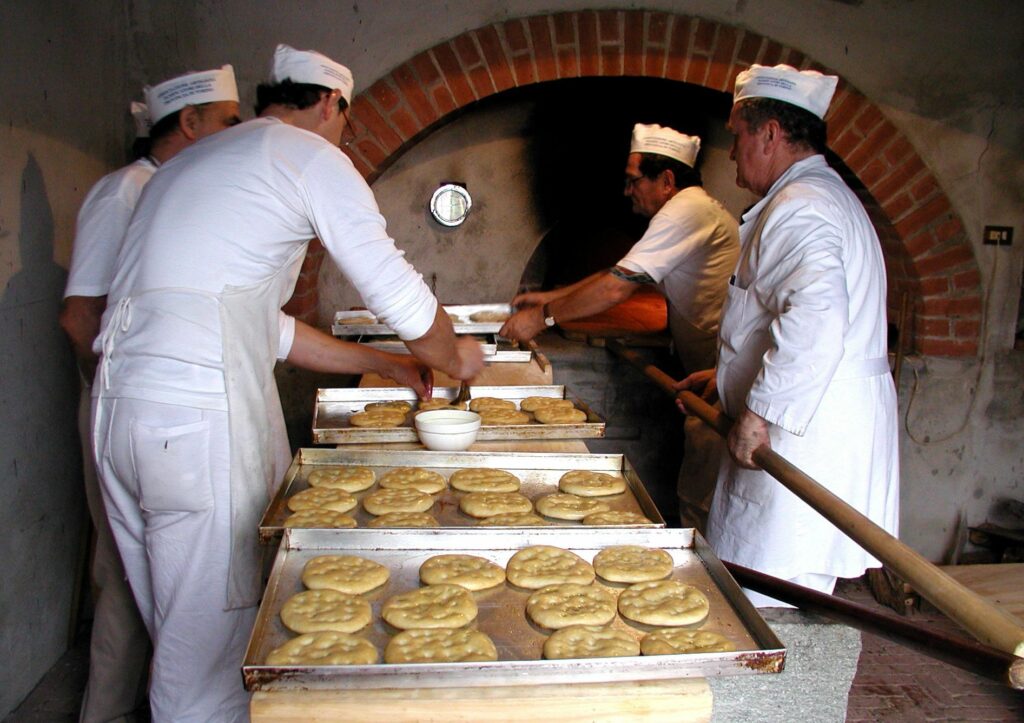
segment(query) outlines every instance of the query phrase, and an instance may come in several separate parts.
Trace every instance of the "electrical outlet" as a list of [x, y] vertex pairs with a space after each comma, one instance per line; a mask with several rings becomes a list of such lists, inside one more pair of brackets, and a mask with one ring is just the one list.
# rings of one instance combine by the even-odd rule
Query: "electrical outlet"
[[1013, 227], [995, 226], [985, 226], [983, 234], [983, 244], [987, 245], [1010, 246], [1012, 242], [1013, 232]]

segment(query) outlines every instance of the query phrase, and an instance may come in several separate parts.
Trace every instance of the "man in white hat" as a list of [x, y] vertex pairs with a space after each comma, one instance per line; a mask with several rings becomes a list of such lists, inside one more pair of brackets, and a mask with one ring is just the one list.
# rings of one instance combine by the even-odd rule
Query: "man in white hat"
[[98, 331], [117, 257], [133, 210], [143, 189], [159, 165], [198, 140], [240, 122], [237, 89], [230, 65], [218, 69], [184, 74], [143, 90], [149, 105], [134, 102], [130, 105], [138, 139], [145, 139], [146, 153], [134, 162], [102, 178], [89, 192], [79, 212], [71, 264], [59, 321], [71, 340], [83, 376], [79, 414], [79, 425], [83, 448], [83, 471], [87, 501], [97, 537], [91, 572], [97, 591], [92, 629], [89, 674], [81, 711], [81, 721], [110, 721], [132, 713], [145, 693], [149, 639], [135, 603], [105, 513], [96, 474], [89, 430], [90, 388], [98, 358], [92, 350]]
[[[762, 197], [742, 218], [740, 256], [722, 315], [718, 368], [696, 374], [680, 382], [679, 389], [700, 389], [715, 384], [725, 412], [734, 419], [708, 523], [708, 537], [720, 558], [830, 594], [838, 577], [855, 577], [880, 563], [757, 466], [751, 454], [765, 444], [894, 535], [898, 526], [898, 444], [895, 390], [887, 362], [886, 277], [879, 240], [859, 200], [825, 161], [826, 128], [824, 119], [838, 79], [785, 66], [754, 66], [738, 75], [730, 120], [738, 184]], [[757, 606], [781, 604], [757, 593], [747, 592]]]
[[[97, 376], [94, 430], [101, 480], [114, 534], [154, 644], [150, 701], [155, 721], [198, 720], [247, 720], [248, 701], [239, 670], [262, 590], [258, 523], [282, 470], [275, 470], [274, 443], [283, 424], [273, 369], [278, 359], [323, 372], [381, 374], [428, 397], [433, 367], [459, 379], [472, 378], [483, 366], [481, 346], [472, 339], [456, 339], [448, 316], [390, 238], [369, 187], [339, 147], [353, 86], [349, 69], [318, 53], [278, 46], [269, 83], [257, 89], [261, 115], [181, 153], [156, 173], [134, 214], [116, 269], [98, 343], [103, 355]], [[358, 290], [368, 308], [405, 340], [413, 355], [389, 354], [336, 339], [283, 314], [281, 307], [291, 296], [307, 244], [319, 236], [334, 261]]]
[[633, 212], [651, 219], [645, 234], [616, 265], [569, 286], [545, 292], [533, 292], [517, 295], [512, 303], [521, 309], [506, 322], [499, 334], [511, 339], [528, 340], [552, 325], [600, 313], [629, 298], [643, 284], [656, 284], [667, 298], [669, 308], [669, 323], [676, 351], [685, 369], [692, 372], [714, 364], [719, 317], [727, 283], [738, 254], [737, 223], [724, 207], [704, 191], [696, 164], [701, 139], [658, 125], [635, 124], [625, 171], [625, 195], [631, 199]]

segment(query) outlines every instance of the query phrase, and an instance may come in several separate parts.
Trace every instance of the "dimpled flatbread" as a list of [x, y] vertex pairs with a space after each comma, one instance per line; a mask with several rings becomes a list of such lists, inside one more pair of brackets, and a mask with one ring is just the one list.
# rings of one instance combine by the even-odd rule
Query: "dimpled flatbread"
[[598, 586], [574, 584], [548, 585], [536, 591], [527, 599], [526, 611], [529, 618], [538, 625], [551, 629], [558, 629], [574, 625], [605, 625], [615, 618], [616, 606], [614, 597], [606, 590]]
[[419, 513], [393, 512], [374, 517], [367, 523], [367, 527], [372, 528], [385, 528], [389, 527], [402, 528], [422, 528], [439, 527], [439, 523], [433, 516], [428, 513]]
[[468, 468], [458, 470], [451, 475], [449, 483], [453, 489], [468, 492], [517, 492], [521, 486], [521, 482], [518, 477], [506, 471], [488, 468]]
[[606, 510], [606, 511], [591, 513], [582, 518], [582, 523], [585, 525], [595, 526], [616, 525], [650, 525], [654, 523], [642, 514], [630, 511], [616, 510]]
[[587, 421], [587, 414], [581, 410], [575, 409], [566, 409], [555, 407], [543, 407], [534, 412], [534, 416], [537, 421], [543, 424], [577, 424]]
[[353, 528], [357, 526], [355, 519], [343, 513], [321, 508], [313, 508], [295, 512], [284, 520], [283, 525], [286, 528], [335, 529]]
[[680, 626], [697, 624], [707, 618], [709, 611], [709, 602], [706, 596], [695, 587], [673, 580], [661, 580], [633, 584], [619, 595], [618, 610], [623, 617], [633, 621], [652, 625], [667, 626]]
[[515, 553], [509, 560], [506, 566], [507, 579], [516, 586], [529, 589], [537, 589], [556, 584], [569, 583], [588, 585], [594, 581], [596, 575], [591, 565], [574, 553], [557, 547], [542, 545], [538, 545], [525, 548]]
[[412, 489], [378, 489], [368, 494], [362, 501], [364, 509], [372, 515], [381, 515], [391, 512], [425, 512], [433, 507], [434, 499], [431, 495]]
[[522, 411], [535, 412], [542, 408], [554, 408], [573, 409], [574, 405], [572, 401], [567, 399], [555, 397], [530, 396], [523, 399], [520, 403], [519, 407]]
[[469, 410], [476, 412], [480, 412], [484, 410], [491, 410], [502, 409], [516, 411], [516, 403], [509, 400], [491, 397], [477, 397], [472, 399], [469, 404]]
[[308, 476], [308, 482], [311, 487], [324, 487], [341, 489], [351, 493], [361, 491], [373, 486], [375, 479], [375, 473], [371, 468], [360, 466], [333, 466], [314, 469]]
[[464, 628], [455, 629], [411, 629], [400, 632], [391, 639], [385, 648], [384, 661], [390, 664], [456, 662], [496, 661], [497, 651], [492, 639], [480, 631]]
[[463, 554], [442, 554], [431, 557], [422, 564], [419, 571], [420, 580], [426, 585], [449, 584], [459, 585], [471, 591], [492, 588], [504, 582], [505, 578], [504, 568], [482, 557]]
[[735, 644], [727, 638], [715, 632], [672, 628], [674, 629], [657, 630], [647, 634], [640, 642], [641, 651], [645, 655], [682, 654], [725, 652], [735, 651]]
[[405, 419], [405, 414], [396, 410], [381, 409], [383, 410], [373, 410], [354, 413], [349, 418], [350, 425], [363, 428], [387, 428], [401, 425]]
[[379, 481], [379, 486], [384, 489], [412, 489], [428, 494], [435, 494], [447, 489], [447, 482], [441, 474], [427, 469], [410, 467], [401, 467], [392, 469], [382, 475]]
[[472, 595], [466, 588], [452, 584], [439, 584], [424, 587], [392, 597], [385, 602], [381, 609], [381, 617], [392, 626], [400, 629], [453, 628], [461, 627], [473, 621], [477, 615], [477, 605]]
[[388, 581], [390, 573], [386, 567], [374, 561], [351, 555], [323, 555], [309, 560], [304, 567], [301, 577], [303, 584], [310, 589], [331, 589], [354, 595], [361, 594], [380, 587]]
[[640, 645], [632, 635], [625, 631], [610, 627], [575, 625], [557, 630], [546, 641], [543, 648], [544, 657], [548, 659], [563, 659], [632, 656], [640, 655], [641, 650]]
[[500, 514], [517, 513], [526, 513], [532, 511], [533, 507], [532, 502], [522, 494], [515, 492], [472, 492], [464, 494], [459, 502], [460, 510], [471, 517], [484, 518]]
[[481, 419], [481, 425], [488, 426], [522, 425], [530, 423], [530, 414], [513, 409], [485, 409], [479, 412]]
[[664, 550], [633, 545], [611, 546], [598, 552], [592, 562], [598, 576], [612, 582], [633, 583], [665, 579], [670, 575], [675, 567], [672, 556]]
[[418, 411], [428, 411], [438, 409], [465, 409], [465, 403], [456, 404], [453, 400], [442, 398], [433, 398], [429, 400], [420, 401], [418, 404]]
[[365, 639], [349, 634], [330, 631], [304, 634], [290, 640], [269, 653], [266, 660], [266, 665], [279, 666], [363, 665], [375, 664], [378, 660], [378, 653], [375, 647]]
[[311, 487], [295, 494], [288, 498], [287, 503], [288, 508], [295, 512], [311, 509], [325, 509], [341, 513], [345, 513], [356, 507], [358, 503], [355, 497], [344, 490], [338, 488], [320, 487]]
[[530, 512], [523, 513], [509, 513], [496, 515], [481, 519], [477, 522], [477, 526], [496, 526], [494, 527], [508, 526], [512, 527], [519, 526], [547, 526], [551, 524], [539, 516]]
[[573, 470], [563, 474], [559, 481], [559, 488], [562, 492], [584, 497], [593, 497], [608, 496], [623, 493], [627, 487], [623, 477], [589, 470]]
[[283, 624], [295, 633], [308, 633], [324, 631], [333, 631], [345, 633], [356, 633], [371, 622], [371, 607], [367, 601], [359, 597], [331, 589], [317, 589], [300, 592], [288, 599], [281, 608], [280, 615]]
[[543, 515], [557, 519], [576, 521], [581, 520], [588, 515], [609, 510], [608, 503], [596, 498], [590, 498], [564, 493], [555, 493], [539, 498], [535, 504], [536, 510]]
[[385, 410], [400, 412], [404, 415], [411, 411], [412, 406], [409, 402], [401, 400], [385, 401], [367, 403], [364, 407], [364, 411]]

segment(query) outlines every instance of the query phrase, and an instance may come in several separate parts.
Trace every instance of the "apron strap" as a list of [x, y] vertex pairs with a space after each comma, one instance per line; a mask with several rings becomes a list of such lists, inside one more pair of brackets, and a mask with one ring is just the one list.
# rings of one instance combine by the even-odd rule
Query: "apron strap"
[[833, 376], [833, 381], [867, 378], [890, 373], [888, 357], [884, 356], [868, 359], [854, 359], [841, 361]]

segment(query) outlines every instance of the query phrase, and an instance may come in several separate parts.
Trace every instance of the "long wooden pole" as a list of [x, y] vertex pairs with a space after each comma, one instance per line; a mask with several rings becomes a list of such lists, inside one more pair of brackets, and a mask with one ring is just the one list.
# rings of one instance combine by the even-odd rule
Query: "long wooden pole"
[[[1024, 657], [1024, 629], [1016, 619], [971, 591], [867, 518], [768, 447], [763, 446], [753, 453], [753, 460], [772, 476], [874, 556], [880, 560], [913, 586], [916, 591], [984, 644], [1019, 657]], [[688, 412], [700, 418], [723, 436], [727, 436], [732, 420], [690, 392], [675, 392], [675, 380], [620, 343], [612, 341], [608, 345], [614, 352], [640, 369], [666, 391], [680, 400]]]

